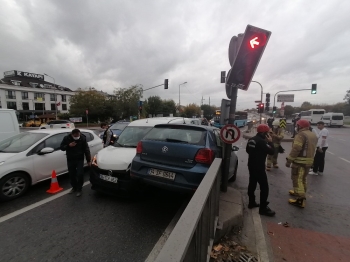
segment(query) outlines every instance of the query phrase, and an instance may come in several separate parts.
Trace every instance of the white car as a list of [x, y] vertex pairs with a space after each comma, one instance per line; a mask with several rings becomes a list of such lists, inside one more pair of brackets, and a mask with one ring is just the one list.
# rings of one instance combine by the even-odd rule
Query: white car
[[75, 127], [74, 123], [71, 122], [67, 120], [52, 120], [52, 121], [45, 123], [40, 126], [40, 129], [47, 129], [64, 128], [69, 128], [74, 129]]
[[[0, 200], [11, 200], [24, 194], [29, 187], [41, 181], [51, 178], [52, 171], [55, 170], [58, 175], [68, 172], [66, 158], [66, 152], [60, 150], [60, 145], [64, 137], [70, 133], [68, 129], [47, 129], [45, 130], [33, 130], [21, 133], [15, 136], [6, 139], [0, 142]], [[94, 156], [103, 146], [100, 139], [93, 131], [80, 129], [81, 133], [86, 137], [90, 150], [91, 156]]]

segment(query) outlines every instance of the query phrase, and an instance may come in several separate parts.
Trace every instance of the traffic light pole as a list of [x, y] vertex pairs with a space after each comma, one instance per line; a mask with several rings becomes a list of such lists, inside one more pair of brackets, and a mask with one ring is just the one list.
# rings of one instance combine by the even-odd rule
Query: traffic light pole
[[[260, 85], [261, 89], [261, 103], [263, 103], [263, 88], [261, 84], [259, 82], [255, 81], [251, 81], [251, 82], [258, 83]], [[261, 125], [262, 121], [262, 113], [260, 113], [260, 121], [259, 121]]]
[[[275, 106], [275, 99], [277, 94], [279, 93], [286, 92], [295, 91], [299, 91], [312, 90], [310, 89], [300, 89], [296, 90], [286, 90], [280, 91], [276, 93], [275, 92], [274, 98], [273, 109]], [[273, 110], [273, 119], [275, 114]]]
[[[232, 150], [232, 145], [230, 144], [225, 144], [225, 148], [224, 155], [223, 159], [224, 159], [222, 176], [221, 187], [221, 191], [223, 192], [227, 192], [228, 181], [230, 162]], [[231, 93], [230, 110], [228, 124], [234, 124], [235, 117], [235, 113], [237, 100], [238, 88], [231, 85]]]

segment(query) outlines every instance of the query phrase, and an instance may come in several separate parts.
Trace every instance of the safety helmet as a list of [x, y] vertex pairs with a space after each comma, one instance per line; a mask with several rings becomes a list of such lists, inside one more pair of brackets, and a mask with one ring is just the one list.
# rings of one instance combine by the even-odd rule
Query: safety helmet
[[278, 120], [274, 120], [272, 124], [274, 126], [279, 126], [280, 125], [280, 121]]
[[310, 127], [310, 122], [308, 120], [304, 119], [299, 119], [301, 120], [298, 120], [296, 124], [301, 128], [306, 128]]
[[258, 124], [257, 131], [258, 133], [262, 133], [269, 132], [270, 129], [268, 125], [264, 124], [260, 124], [259, 126]]

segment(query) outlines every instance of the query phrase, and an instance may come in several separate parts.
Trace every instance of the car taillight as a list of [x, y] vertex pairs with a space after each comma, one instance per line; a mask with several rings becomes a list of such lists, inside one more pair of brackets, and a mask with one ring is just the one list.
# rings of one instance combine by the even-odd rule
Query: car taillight
[[137, 145], [136, 152], [137, 154], [141, 154], [142, 152], [142, 143], [140, 140]]
[[69, 124], [66, 125], [69, 127]]
[[208, 148], [203, 148], [198, 151], [195, 157], [195, 161], [199, 163], [211, 164], [213, 162], [214, 158], [214, 151]]
[[91, 162], [92, 166], [98, 167], [97, 160], [97, 155], [95, 155], [92, 160], [92, 164]]

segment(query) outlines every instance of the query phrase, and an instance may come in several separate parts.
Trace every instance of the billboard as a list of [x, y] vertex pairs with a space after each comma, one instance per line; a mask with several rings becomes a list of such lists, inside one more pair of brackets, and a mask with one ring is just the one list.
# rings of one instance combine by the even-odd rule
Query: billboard
[[11, 77], [16, 76], [29, 78], [36, 79], [44, 80], [44, 75], [33, 73], [26, 72], [14, 70], [10, 70], [12, 71], [8, 71], [4, 72], [4, 77]]

